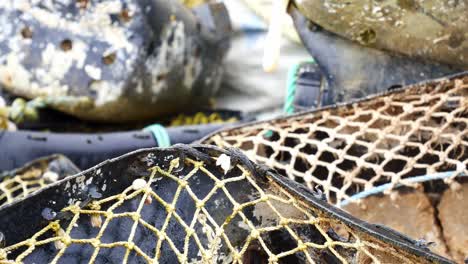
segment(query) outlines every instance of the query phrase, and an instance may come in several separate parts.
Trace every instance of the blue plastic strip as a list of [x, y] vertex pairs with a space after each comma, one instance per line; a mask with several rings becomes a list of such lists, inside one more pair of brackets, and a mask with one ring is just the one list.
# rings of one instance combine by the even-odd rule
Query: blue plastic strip
[[154, 124], [144, 128], [144, 131], [151, 132], [153, 136], [159, 147], [170, 147], [171, 145], [170, 138], [168, 134], [166, 129], [162, 125], [158, 124]]
[[[362, 199], [372, 195], [378, 194], [390, 189], [394, 186], [392, 183], [388, 183], [356, 194], [352, 196], [348, 199], [340, 203], [340, 206], [347, 206], [350, 202]], [[449, 178], [455, 176], [457, 172], [455, 171], [447, 171], [449, 172], [444, 172], [432, 174], [405, 179], [409, 183], [418, 183], [435, 180], [440, 180]], [[468, 175], [462, 174], [457, 177], [467, 177]], [[397, 184], [396, 187], [402, 186], [401, 184]]]

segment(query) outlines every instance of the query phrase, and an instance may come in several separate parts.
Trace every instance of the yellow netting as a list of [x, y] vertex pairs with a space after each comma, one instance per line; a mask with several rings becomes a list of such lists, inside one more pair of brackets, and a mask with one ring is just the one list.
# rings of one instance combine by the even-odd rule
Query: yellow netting
[[39, 168], [30, 168], [30, 169], [13, 176], [9, 176], [5, 177], [0, 180], [0, 206], [11, 203], [16, 200], [23, 198], [40, 189], [58, 180], [58, 174]]
[[2, 97], [0, 97], [0, 130], [6, 130], [8, 127], [8, 121], [9, 123], [8, 116], [8, 110], [4, 104]]
[[295, 260], [304, 263], [427, 263], [431, 261], [411, 254], [401, 248], [384, 242], [354, 226], [343, 223], [337, 215], [331, 216], [309, 202], [299, 199], [269, 175], [253, 176], [242, 164], [232, 168], [227, 175], [218, 167], [186, 158], [182, 169], [178, 169], [181, 163], [179, 158], [173, 158], [166, 170], [157, 166], [152, 168], [150, 176], [137, 179], [121, 193], [92, 201], [84, 205], [77, 203], [62, 210], [69, 213], [71, 217], [50, 222], [41, 230], [28, 239], [0, 250], [0, 259], [18, 262], [67, 263], [67, 261], [133, 263], [138, 262], [159, 263], [249, 263], [253, 259], [271, 263], [290, 263]]
[[197, 112], [195, 115], [191, 116], [186, 115], [182, 114], [179, 115], [175, 118], [170, 121], [170, 126], [196, 125], [204, 124], [219, 123], [229, 123], [238, 121], [237, 117], [232, 117], [224, 119], [223, 118], [219, 113], [216, 113], [206, 114], [202, 112]]
[[305, 184], [310, 188], [321, 185], [324, 190], [327, 200], [339, 205], [353, 194], [389, 183], [394, 187], [399, 184], [415, 188], [420, 185], [407, 181], [412, 177], [450, 171], [454, 171], [453, 176], [445, 180], [446, 184], [458, 185], [452, 180], [459, 175], [467, 175], [468, 119], [468, 77], [462, 77], [424, 85], [416, 85], [404, 90], [376, 97], [355, 103], [254, 124], [220, 132], [202, 142], [223, 147], [237, 147], [243, 150], [249, 158], [277, 169], [280, 173]]
[[192, 8], [210, 1], [204, 0], [181, 0], [180, 2], [190, 8]]

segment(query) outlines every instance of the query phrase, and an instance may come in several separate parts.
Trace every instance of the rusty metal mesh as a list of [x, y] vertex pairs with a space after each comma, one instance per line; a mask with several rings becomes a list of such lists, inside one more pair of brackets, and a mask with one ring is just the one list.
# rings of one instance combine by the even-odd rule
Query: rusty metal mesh
[[[298, 198], [285, 188], [276, 183], [268, 175], [260, 181], [241, 165], [236, 165], [226, 176], [219, 168], [186, 158], [183, 173], [177, 170], [180, 160], [176, 157], [165, 170], [160, 167], [152, 167], [150, 176], [139, 179], [147, 183], [137, 188], [132, 184], [121, 193], [94, 200], [86, 204], [77, 203], [63, 209], [62, 213], [69, 213], [71, 218], [54, 220], [28, 239], [0, 250], [0, 258], [3, 262], [12, 261], [29, 263], [39, 259], [44, 262], [55, 263], [64, 262], [68, 256], [83, 262], [106, 262], [102, 255], [113, 255], [122, 263], [146, 262], [151, 263], [250, 263], [249, 258], [259, 258], [271, 263], [289, 263], [294, 260], [310, 263], [424, 263], [431, 261], [413, 255], [402, 249], [377, 239], [372, 235], [361, 231], [355, 227], [344, 223], [336, 216], [332, 217], [302, 199]], [[156, 208], [161, 208], [160, 214], [147, 214]], [[81, 230], [87, 230], [87, 236], [79, 236]], [[186, 210], [193, 207], [193, 212], [187, 217]], [[191, 201], [189, 205], [180, 202]], [[166, 192], [173, 194], [167, 197]], [[199, 188], [208, 188], [203, 191]]]
[[394, 186], [401, 185], [415, 188], [421, 185], [410, 181], [412, 177], [450, 171], [454, 173], [443, 181], [453, 187], [458, 186], [454, 180], [458, 176], [467, 175], [468, 119], [468, 77], [461, 77], [411, 87], [355, 103], [253, 124], [220, 132], [205, 139], [203, 143], [212, 144], [222, 147], [239, 147], [252, 160], [269, 165], [290, 178], [305, 184], [310, 188], [322, 186], [328, 201], [340, 205], [354, 194], [387, 184], [392, 186], [385, 193], [389, 194]]

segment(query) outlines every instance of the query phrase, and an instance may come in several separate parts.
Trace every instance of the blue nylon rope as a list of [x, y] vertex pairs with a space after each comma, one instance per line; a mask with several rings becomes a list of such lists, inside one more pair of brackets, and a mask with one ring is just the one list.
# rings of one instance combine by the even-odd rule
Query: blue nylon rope
[[294, 113], [294, 107], [293, 102], [294, 104], [294, 98], [296, 91], [296, 89], [297, 73], [300, 67], [301, 63], [297, 63], [290, 68], [288, 72], [287, 79], [287, 90], [284, 107], [284, 112], [289, 115]]
[[[295, 64], [289, 69], [287, 77], [287, 90], [284, 107], [283, 110], [285, 113], [289, 115], [294, 113], [294, 99], [296, 92], [297, 74], [300, 68], [301, 64], [305, 63], [304, 62], [300, 63]], [[308, 63], [315, 63], [315, 59], [311, 59], [306, 61], [305, 62]]]
[[[378, 194], [390, 189], [394, 186], [392, 183], [388, 183], [356, 194], [345, 200], [341, 202], [340, 206], [347, 206], [350, 202], [365, 198], [372, 195]], [[444, 172], [419, 176], [411, 178], [405, 179], [409, 183], [419, 183], [434, 180], [440, 180], [452, 177], [456, 175], [457, 171], [447, 171], [449, 172]], [[468, 175], [462, 174], [457, 177], [467, 177]], [[397, 187], [403, 184], [396, 184]]]
[[153, 137], [157, 143], [159, 147], [170, 147], [171, 145], [170, 138], [166, 130], [162, 125], [158, 124], [154, 124], [144, 128], [144, 132], [145, 131], [152, 133]]

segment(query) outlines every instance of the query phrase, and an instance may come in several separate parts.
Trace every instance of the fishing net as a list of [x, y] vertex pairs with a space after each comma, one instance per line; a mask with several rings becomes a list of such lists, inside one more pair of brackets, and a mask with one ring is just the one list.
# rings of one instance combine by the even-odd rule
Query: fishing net
[[[5, 238], [6, 246], [0, 250], [1, 260], [29, 263], [109, 262], [132, 263], [311, 263], [442, 263], [447, 261], [429, 252], [423, 245], [385, 228], [362, 222], [331, 206], [300, 185], [252, 163], [236, 150], [224, 151], [214, 147], [202, 146], [194, 148], [180, 145], [170, 149], [153, 149], [134, 152], [47, 187], [30, 198], [0, 210], [0, 225]], [[18, 223], [11, 220], [19, 216], [27, 221]]]
[[33, 161], [22, 168], [11, 172], [0, 174], [0, 206], [8, 204], [20, 199], [28, 196], [34, 192], [48, 185], [66, 177], [80, 172], [80, 170], [70, 161], [65, 157], [58, 155], [47, 157]]
[[408, 87], [352, 103], [258, 123], [251, 124], [219, 132], [204, 139], [203, 143], [212, 144], [223, 147], [239, 147], [252, 160], [275, 168], [279, 173], [306, 185], [312, 189], [320, 186], [329, 202], [339, 205], [357, 201], [369, 194], [383, 192], [390, 195], [397, 185], [413, 188], [423, 187], [423, 182], [430, 182], [431, 187], [438, 184], [455, 189], [460, 187], [459, 181], [468, 173], [467, 165], [468, 129], [468, 77], [463, 74], [447, 79], [438, 80]]

